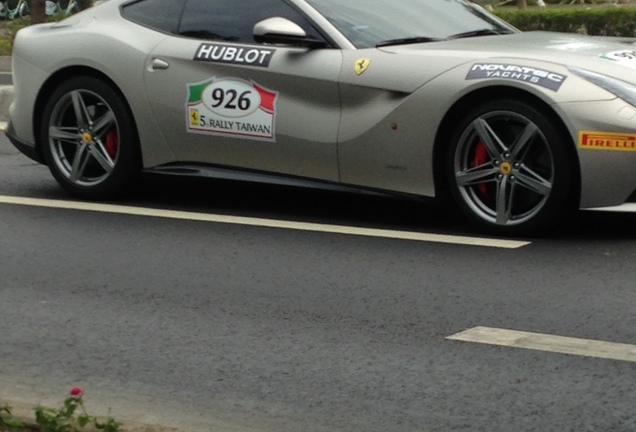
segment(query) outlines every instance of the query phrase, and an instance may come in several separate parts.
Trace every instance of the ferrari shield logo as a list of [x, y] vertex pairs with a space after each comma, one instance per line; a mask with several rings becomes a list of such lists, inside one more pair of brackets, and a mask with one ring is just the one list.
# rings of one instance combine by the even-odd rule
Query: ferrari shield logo
[[358, 76], [362, 75], [368, 68], [370, 66], [371, 60], [367, 59], [360, 59], [356, 60], [354, 68], [355, 72]]

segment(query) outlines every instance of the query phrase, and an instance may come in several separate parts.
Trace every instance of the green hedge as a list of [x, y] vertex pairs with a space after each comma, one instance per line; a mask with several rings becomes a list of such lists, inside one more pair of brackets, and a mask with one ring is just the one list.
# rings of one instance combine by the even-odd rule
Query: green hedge
[[587, 34], [591, 35], [606, 36], [636, 37], [636, 8], [632, 7], [589, 8], [591, 9], [549, 7], [545, 9], [512, 10], [499, 8], [493, 12], [498, 16], [523, 31], [534, 31], [539, 30]]

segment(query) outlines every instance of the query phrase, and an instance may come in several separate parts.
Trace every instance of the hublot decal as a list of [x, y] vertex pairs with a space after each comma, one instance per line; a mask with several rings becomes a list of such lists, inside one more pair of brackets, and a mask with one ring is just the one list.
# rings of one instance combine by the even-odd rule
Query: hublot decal
[[254, 48], [242, 47], [231, 45], [215, 43], [202, 43], [197, 50], [193, 60], [198, 61], [233, 64], [249, 66], [268, 67], [271, 59], [276, 51], [276, 49], [270, 48]]

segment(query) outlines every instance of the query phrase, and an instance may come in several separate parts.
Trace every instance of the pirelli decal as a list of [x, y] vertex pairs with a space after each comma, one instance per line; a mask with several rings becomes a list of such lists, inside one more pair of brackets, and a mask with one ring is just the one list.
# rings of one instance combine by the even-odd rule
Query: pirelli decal
[[197, 50], [194, 56], [193, 60], [198, 61], [233, 64], [239, 65], [263, 67], [268, 67], [276, 49], [270, 48], [255, 48], [243, 47], [225, 44], [215, 43], [202, 43]]
[[560, 89], [567, 76], [553, 72], [536, 68], [518, 65], [491, 63], [479, 63], [473, 65], [466, 76], [466, 80], [483, 79], [504, 79], [518, 81], [532, 84], [546, 88], [556, 92]]
[[636, 134], [613, 133], [603, 132], [596, 132], [584, 131], [579, 133], [579, 140], [578, 147], [582, 149], [631, 152], [636, 152]]

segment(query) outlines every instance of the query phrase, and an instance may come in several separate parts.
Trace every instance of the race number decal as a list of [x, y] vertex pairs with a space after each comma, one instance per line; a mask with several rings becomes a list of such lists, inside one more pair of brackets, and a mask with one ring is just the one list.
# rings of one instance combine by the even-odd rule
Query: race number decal
[[203, 82], [188, 84], [188, 100], [186, 108], [187, 118], [186, 124], [188, 132], [246, 138], [275, 142], [276, 102], [279, 94], [255, 83], [236, 78], [218, 78], [214, 77]]
[[636, 67], [636, 50], [623, 50], [619, 51], [615, 51], [611, 52], [601, 55], [601, 58], [609, 60], [623, 64], [630, 67]]

